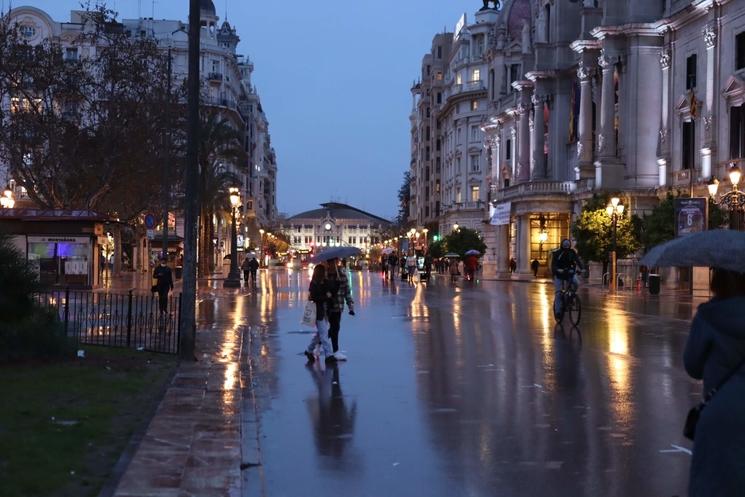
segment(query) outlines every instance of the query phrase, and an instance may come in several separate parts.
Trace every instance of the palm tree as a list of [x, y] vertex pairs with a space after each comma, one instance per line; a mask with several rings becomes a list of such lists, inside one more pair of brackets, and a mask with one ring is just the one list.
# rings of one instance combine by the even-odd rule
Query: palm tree
[[200, 169], [200, 233], [198, 270], [201, 277], [209, 275], [215, 268], [214, 254], [215, 250], [213, 243], [215, 232], [213, 217], [229, 212], [228, 189], [239, 183], [238, 176], [228, 168], [228, 164], [235, 164], [234, 170], [245, 170], [246, 154], [242, 146], [243, 136], [241, 132], [233, 127], [230, 121], [216, 112], [206, 111], [202, 113], [200, 133], [199, 161]]

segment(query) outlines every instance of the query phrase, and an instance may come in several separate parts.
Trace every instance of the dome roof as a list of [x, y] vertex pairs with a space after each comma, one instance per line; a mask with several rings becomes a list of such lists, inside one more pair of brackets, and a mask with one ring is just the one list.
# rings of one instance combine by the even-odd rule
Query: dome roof
[[505, 10], [507, 17], [506, 22], [508, 31], [512, 39], [520, 40], [524, 21], [530, 23], [531, 19], [531, 8], [529, 0], [513, 0]]
[[200, 9], [203, 14], [207, 14], [213, 16], [217, 15], [216, 14], [216, 9], [212, 0], [200, 0]]

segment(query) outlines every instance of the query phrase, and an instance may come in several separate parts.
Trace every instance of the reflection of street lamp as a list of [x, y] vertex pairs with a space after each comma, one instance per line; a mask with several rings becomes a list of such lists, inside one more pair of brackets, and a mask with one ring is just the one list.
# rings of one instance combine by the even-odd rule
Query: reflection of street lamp
[[7, 185], [3, 193], [2, 197], [0, 197], [0, 205], [2, 208], [6, 208], [10, 209], [14, 208], [15, 200], [13, 197], [13, 192], [10, 187], [10, 185]]
[[614, 292], [617, 288], [617, 224], [618, 218], [624, 213], [624, 205], [620, 203], [620, 199], [617, 197], [613, 197], [610, 204], [606, 207], [606, 211], [611, 218], [612, 224], [612, 238], [611, 261], [611, 270], [609, 288]]
[[539, 246], [539, 258], [543, 259], [542, 258], [542, 256], [543, 244], [547, 242], [548, 240], [548, 235], [547, 231], [544, 229], [539, 232], [538, 236]]
[[423, 230], [424, 238], [424, 248], [425, 254], [428, 250], [428, 234], [429, 230], [428, 228], [424, 228]]
[[236, 214], [236, 210], [240, 203], [240, 198], [239, 189], [235, 187], [231, 187], [229, 190], [229, 197], [231, 208], [231, 246], [230, 269], [227, 279], [224, 282], [224, 287], [229, 288], [240, 288], [240, 274], [238, 266], [237, 243]]
[[730, 225], [730, 229], [743, 230], [743, 213], [745, 210], [745, 193], [739, 190], [739, 183], [742, 176], [742, 172], [736, 164], [732, 163], [729, 170], [728, 175], [732, 186], [731, 190], [717, 197], [719, 186], [719, 181], [714, 177], [707, 186], [711, 199], [717, 204], [728, 208], [729, 212]]

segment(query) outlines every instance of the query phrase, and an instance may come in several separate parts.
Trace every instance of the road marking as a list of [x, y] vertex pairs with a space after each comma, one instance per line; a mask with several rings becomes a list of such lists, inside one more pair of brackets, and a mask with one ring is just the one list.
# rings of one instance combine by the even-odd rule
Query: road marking
[[680, 445], [671, 444], [672, 449], [663, 449], [658, 451], [661, 453], [684, 453], [689, 455], [693, 455], [691, 450], [684, 447], [678, 446]]

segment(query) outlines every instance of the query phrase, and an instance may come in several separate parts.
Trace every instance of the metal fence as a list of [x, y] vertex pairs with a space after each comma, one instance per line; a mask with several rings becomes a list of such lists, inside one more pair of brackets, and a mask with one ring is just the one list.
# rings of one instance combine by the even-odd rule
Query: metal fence
[[162, 353], [177, 354], [179, 348], [181, 295], [168, 297], [167, 311], [160, 313], [158, 296], [135, 294], [131, 290], [126, 294], [96, 293], [66, 289], [37, 293], [37, 301], [42, 305], [55, 311], [59, 317], [67, 336], [81, 344], [115, 347], [125, 347]]

